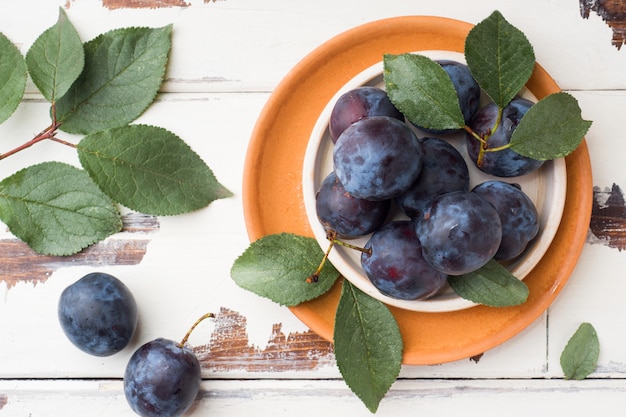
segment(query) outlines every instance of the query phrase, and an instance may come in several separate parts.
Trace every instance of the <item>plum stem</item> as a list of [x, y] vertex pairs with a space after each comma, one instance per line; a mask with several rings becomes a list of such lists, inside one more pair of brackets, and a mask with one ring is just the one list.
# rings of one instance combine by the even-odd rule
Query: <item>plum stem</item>
[[332, 231], [333, 236], [337, 234], [333, 231], [329, 230], [326, 236], [329, 238], [330, 242], [329, 246], [326, 251], [320, 263], [315, 272], [306, 279], [306, 283], [317, 283], [322, 270], [334, 245], [334, 240], [331, 240], [329, 237]]
[[187, 342], [191, 334], [198, 325], [204, 320], [208, 318], [216, 318], [215, 314], [211, 313], [207, 313], [202, 316], [196, 320], [196, 322], [192, 325], [178, 345], [182, 348]]
[[503, 107], [498, 107], [498, 112], [497, 117], [492, 128], [482, 137], [474, 132], [472, 129], [466, 126], [466, 130], [474, 137], [478, 139], [480, 143], [479, 151], [476, 163], [478, 167], [481, 167], [483, 163], [485, 152], [496, 152], [508, 148], [509, 144], [498, 147], [493, 148], [489, 148], [488, 143], [489, 138], [498, 128], [502, 120], [503, 111]]
[[323, 268], [334, 245], [339, 245], [351, 249], [357, 250], [371, 256], [371, 248], [365, 248], [347, 243], [337, 238], [337, 232], [331, 229], [327, 230], [327, 239], [329, 240], [330, 244], [325, 253], [323, 258], [314, 274], [310, 275], [306, 280], [307, 283], [314, 283], [318, 282], [320, 274]]

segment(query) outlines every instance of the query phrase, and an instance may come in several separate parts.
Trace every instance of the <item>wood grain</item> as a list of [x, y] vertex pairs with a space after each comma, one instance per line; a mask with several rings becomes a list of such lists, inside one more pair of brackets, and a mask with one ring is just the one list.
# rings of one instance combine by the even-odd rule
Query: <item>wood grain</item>
[[619, 50], [626, 41], [626, 0], [580, 0], [580, 12], [583, 18], [588, 18], [592, 11], [602, 18], [613, 31], [612, 44]]
[[590, 225], [590, 231], [596, 239], [589, 240], [591, 243], [598, 242], [604, 244], [609, 247], [617, 249], [620, 251], [626, 249], [626, 205], [624, 195], [621, 189], [617, 184], [613, 184], [611, 188], [602, 189], [599, 187], [594, 187], [594, 195], [591, 220]]
[[222, 307], [216, 318], [216, 326], [211, 336], [209, 344], [195, 347], [194, 350], [204, 370], [216, 371], [279, 372], [313, 370], [323, 366], [334, 365], [334, 356], [332, 344], [311, 331], [291, 333], [287, 334], [283, 333], [281, 324], [274, 324], [267, 344], [263, 348], [250, 344], [247, 332], [247, 319], [239, 313]]
[[[80, 253], [70, 256], [49, 256], [37, 254], [22, 241], [14, 238], [0, 240], [0, 282], [6, 282], [7, 288], [11, 288], [20, 282], [26, 282], [34, 284], [45, 282], [54, 271], [62, 267], [75, 266], [136, 265], [140, 263], [145, 254], [150, 240], [149, 235], [159, 230], [159, 223], [156, 217], [133, 213], [123, 216], [123, 231], [114, 236], [87, 248]], [[134, 235], [139, 235], [139, 237], [127, 238]]]

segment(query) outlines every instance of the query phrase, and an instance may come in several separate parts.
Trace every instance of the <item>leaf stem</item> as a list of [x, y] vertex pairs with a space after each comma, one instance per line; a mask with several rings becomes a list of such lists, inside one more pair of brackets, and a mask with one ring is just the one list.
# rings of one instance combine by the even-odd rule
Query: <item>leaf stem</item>
[[7, 152], [0, 155], [0, 160], [4, 159], [23, 150], [32, 146], [39, 142], [44, 140], [53, 138], [56, 131], [61, 124], [53, 123], [37, 135], [32, 139], [17, 147]]
[[55, 137], [58, 129], [61, 125], [61, 123], [57, 121], [56, 110], [56, 106], [54, 101], [51, 106], [51, 118], [52, 120], [50, 125], [39, 133], [32, 139], [13, 149], [0, 155], [0, 160], [4, 159], [40, 142], [49, 139], [57, 142], [75, 148], [77, 146], [73, 144]]
[[76, 144], [63, 140], [54, 136], [49, 138], [51, 140], [64, 145], [77, 149], [78, 147]]
[[478, 154], [476, 164], [479, 168], [482, 166], [484, 160], [484, 156], [486, 152], [496, 152], [508, 148], [509, 144], [498, 147], [492, 148], [488, 148], [488, 142], [489, 138], [498, 128], [502, 121], [503, 109], [502, 107], [498, 107], [498, 112], [497, 117], [491, 129], [482, 137], [471, 130], [470, 128], [466, 127], [469, 132], [480, 141], [479, 153]]
[[486, 140], [476, 133], [473, 129], [466, 125], [462, 128], [474, 138], [480, 142], [481, 144], [486, 143]]

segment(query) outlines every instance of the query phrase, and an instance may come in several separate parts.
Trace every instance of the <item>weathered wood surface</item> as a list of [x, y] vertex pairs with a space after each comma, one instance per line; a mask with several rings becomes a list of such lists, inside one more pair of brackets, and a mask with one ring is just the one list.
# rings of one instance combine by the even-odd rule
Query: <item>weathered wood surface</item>
[[[360, 24], [385, 17], [412, 14], [439, 15], [476, 22], [497, 8], [528, 35], [536, 50], [537, 58], [561, 86], [578, 98], [585, 117], [595, 121], [587, 137], [594, 173], [594, 208], [588, 240], [576, 271], [551, 308], [515, 338], [477, 357], [448, 364], [425, 367], [403, 367], [401, 379], [381, 406], [379, 415], [404, 415], [408, 406], [426, 415], [497, 415], [512, 406], [522, 414], [580, 413], [623, 406], [626, 375], [626, 337], [622, 327], [626, 309], [626, 208], [624, 204], [626, 139], [622, 122], [626, 105], [626, 54], [612, 32], [624, 18], [623, 2], [515, 2], [448, 0], [437, 2], [368, 2], [324, 0], [308, 3], [285, 0], [157, 1], [125, 0], [25, 0], [0, 2], [0, 29], [25, 51], [42, 30], [54, 23], [59, 7], [63, 7], [85, 40], [116, 26], [174, 24], [172, 60], [161, 96], [139, 121], [166, 127], [188, 141], [236, 196], [215, 203], [205, 210], [178, 217], [155, 218], [126, 213], [126, 230], [77, 256], [61, 258], [35, 256], [5, 230], [0, 230], [0, 397], [0, 416], [131, 415], [121, 392], [121, 375], [132, 350], [154, 337], [180, 338], [197, 317], [212, 310], [218, 318], [199, 327], [190, 340], [203, 366], [203, 393], [193, 415], [244, 415], [270, 408], [274, 415], [315, 415], [332, 410], [333, 414], [370, 415], [341, 382], [330, 344], [306, 328], [289, 311], [237, 288], [229, 278], [230, 265], [248, 244], [241, 206], [241, 188], [244, 157], [250, 134], [267, 98], [286, 73], [307, 53], [336, 34]], [[79, 352], [62, 336], [56, 320], [56, 302], [65, 285], [96, 269], [112, 273], [127, 282], [140, 304], [140, 329], [130, 347], [112, 358], [94, 358]], [[563, 382], [558, 359], [564, 345], [582, 320], [593, 323], [602, 342], [599, 366], [592, 379], [580, 382]], [[0, 126], [0, 153], [33, 136], [47, 122], [47, 106], [29, 84], [27, 98], [10, 120]], [[0, 163], [0, 178], [46, 157], [76, 163], [75, 155], [57, 144], [44, 144]]]
[[[558, 380], [424, 380], [400, 380], [395, 383], [376, 415], [382, 417], [396, 417], [416, 414], [430, 416], [455, 416], [460, 413], [469, 417], [487, 417], [539, 415], [552, 416], [564, 415], [581, 416], [598, 414], [620, 416], [626, 393], [626, 381], [619, 380], [609, 384], [604, 380], [588, 380], [581, 383]], [[349, 390], [341, 380], [292, 380], [288, 381], [256, 380], [245, 381], [231, 380], [212, 380], [203, 382], [198, 400], [188, 415], [193, 416], [216, 416], [220, 417], [256, 415], [282, 417], [318, 417], [323, 409], [328, 415], [339, 416], [366, 417], [372, 415]], [[17, 417], [134, 416], [123, 400], [121, 381], [45, 381], [19, 381], [0, 384], [0, 413]]]

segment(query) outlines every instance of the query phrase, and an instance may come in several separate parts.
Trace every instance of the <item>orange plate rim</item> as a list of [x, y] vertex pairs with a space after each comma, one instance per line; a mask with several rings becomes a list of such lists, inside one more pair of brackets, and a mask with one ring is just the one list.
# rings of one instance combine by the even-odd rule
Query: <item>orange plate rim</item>
[[[459, 20], [434, 16], [402, 16], [369, 22], [342, 33], [322, 44], [300, 61], [282, 80], [266, 102], [252, 133], [245, 160], [243, 180], [243, 209], [249, 240], [254, 241], [266, 235], [284, 232], [313, 236], [305, 213], [302, 192], [302, 163], [306, 146], [316, 120], [333, 95], [348, 81], [362, 70], [379, 61], [385, 53], [399, 53], [423, 50], [446, 50], [463, 52], [465, 37], [474, 25]], [[422, 313], [390, 308], [398, 323], [404, 342], [403, 363], [410, 365], [432, 365], [474, 357], [505, 342], [522, 331], [544, 313], [566, 283], [575, 267], [586, 240], [592, 205], [592, 175], [587, 145], [584, 139], [578, 149], [566, 157], [567, 177], [567, 194], [565, 208], [559, 229], [549, 250], [525, 280], [530, 290], [529, 300], [521, 306], [502, 308], [479, 306], [457, 312], [441, 313]], [[333, 341], [334, 316], [341, 288], [339, 282], [331, 291], [319, 298], [290, 308], [294, 315], [325, 340]], [[527, 87], [539, 98], [560, 91], [559, 86], [538, 63]]]

